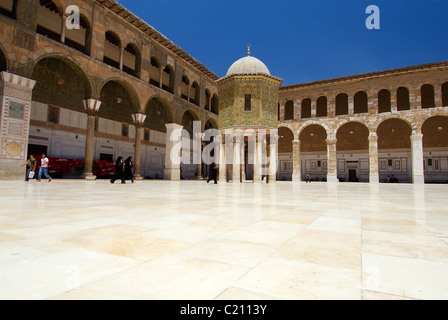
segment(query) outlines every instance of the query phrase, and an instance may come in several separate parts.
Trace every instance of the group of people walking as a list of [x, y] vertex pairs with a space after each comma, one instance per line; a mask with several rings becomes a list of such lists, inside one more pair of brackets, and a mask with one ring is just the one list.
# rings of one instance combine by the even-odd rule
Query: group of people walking
[[118, 157], [115, 163], [115, 173], [111, 180], [109, 181], [113, 184], [116, 180], [121, 180], [121, 183], [124, 184], [126, 183], [126, 180], [131, 180], [132, 183], [134, 183], [134, 176], [132, 172], [133, 164], [133, 159], [130, 155], [124, 162], [122, 156], [121, 156], [119, 157]]
[[[131, 180], [132, 183], [134, 183], [134, 176], [132, 170], [133, 166], [133, 159], [130, 155], [124, 162], [121, 156], [116, 160], [115, 167], [115, 173], [110, 181], [112, 184], [117, 180], [121, 180], [121, 184], [125, 184], [127, 180]], [[33, 154], [29, 154], [29, 159], [26, 163], [22, 164], [22, 167], [27, 166], [25, 181], [28, 181], [36, 177], [37, 170], [38, 166], [38, 161]], [[52, 181], [52, 177], [48, 173], [49, 164], [49, 160], [44, 153], [42, 154], [41, 163], [38, 173], [37, 178], [37, 182], [41, 182], [42, 176], [43, 175], [48, 179], [48, 183]]]
[[[35, 155], [30, 154], [29, 159], [26, 163], [22, 164], [22, 167], [26, 165], [28, 169], [26, 173], [25, 180], [26, 182], [35, 177], [36, 172], [37, 168], [37, 159], [33, 156]], [[41, 166], [40, 166], [37, 178], [37, 182], [41, 182], [42, 175], [43, 175], [48, 179], [48, 183], [52, 181], [52, 177], [48, 174], [49, 163], [49, 160], [44, 153], [43, 155], [42, 153], [41, 162]]]

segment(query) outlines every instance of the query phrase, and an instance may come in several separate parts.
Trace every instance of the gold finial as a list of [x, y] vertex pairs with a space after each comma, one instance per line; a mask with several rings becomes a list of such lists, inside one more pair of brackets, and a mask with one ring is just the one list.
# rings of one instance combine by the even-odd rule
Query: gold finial
[[249, 44], [247, 47], [247, 55], [250, 56], [250, 49], [251, 45]]

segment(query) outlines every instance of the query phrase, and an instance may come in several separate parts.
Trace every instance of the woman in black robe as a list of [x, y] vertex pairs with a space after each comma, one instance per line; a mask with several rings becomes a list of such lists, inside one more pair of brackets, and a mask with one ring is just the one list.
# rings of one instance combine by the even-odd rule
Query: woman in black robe
[[125, 183], [124, 174], [124, 169], [123, 156], [122, 158], [121, 156], [117, 158], [115, 165], [115, 173], [113, 177], [110, 181], [112, 184], [117, 180], [121, 180], [122, 185], [123, 184]]
[[124, 165], [124, 179], [127, 180], [131, 180], [132, 183], [134, 183], [134, 176], [132, 172], [133, 164], [133, 158], [131, 157], [129, 157], [125, 160]]
[[207, 178], [207, 183], [209, 183], [212, 179], [214, 182], [214, 184], [217, 184], [218, 170], [218, 169], [215, 163], [212, 163], [210, 170], [208, 180]]

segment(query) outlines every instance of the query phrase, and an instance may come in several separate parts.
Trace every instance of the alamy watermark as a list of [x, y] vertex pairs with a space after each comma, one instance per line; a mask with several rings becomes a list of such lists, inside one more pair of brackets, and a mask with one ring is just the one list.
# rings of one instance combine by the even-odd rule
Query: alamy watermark
[[74, 5], [70, 5], [66, 7], [65, 13], [67, 16], [67, 18], [65, 22], [66, 28], [70, 30], [76, 29], [80, 29], [80, 10], [78, 6]]
[[[171, 163], [175, 165], [186, 164], [201, 164], [211, 165], [214, 163], [218, 165], [229, 164], [243, 165], [244, 164], [259, 166], [262, 175], [271, 175], [276, 173], [277, 169], [277, 151], [278, 135], [276, 130], [272, 131], [261, 129], [239, 129], [225, 130], [224, 133], [216, 129], [211, 129], [201, 132], [201, 121], [194, 121], [192, 136], [186, 129], [180, 128], [174, 129], [170, 134], [169, 139], [171, 146], [169, 155]], [[202, 148], [204, 141], [206, 145]]]
[[379, 30], [380, 28], [380, 10], [378, 6], [374, 5], [369, 5], [366, 9], [366, 14], [370, 14], [366, 20], [365, 23], [367, 29], [372, 30], [374, 29]]

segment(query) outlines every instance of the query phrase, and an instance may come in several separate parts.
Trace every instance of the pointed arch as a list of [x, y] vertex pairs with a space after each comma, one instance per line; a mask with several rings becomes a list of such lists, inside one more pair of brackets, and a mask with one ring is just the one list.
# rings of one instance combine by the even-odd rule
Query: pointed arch
[[38, 101], [44, 103], [62, 106], [79, 111], [84, 110], [83, 100], [91, 97], [92, 93], [92, 85], [90, 79], [79, 65], [70, 57], [58, 54], [50, 54], [39, 57], [35, 64], [32, 75], [32, 79], [37, 81], [33, 91], [33, 101]]
[[133, 43], [128, 43], [124, 50], [123, 59], [123, 71], [131, 75], [139, 78], [141, 74], [141, 53], [140, 49], [137, 45]]
[[145, 108], [146, 119], [144, 125], [149, 128], [158, 131], [162, 132], [166, 132], [166, 128], [165, 124], [173, 122], [173, 118], [170, 106], [166, 100], [159, 96], [152, 96], [148, 101]]
[[132, 114], [139, 111], [140, 102], [139, 103], [137, 94], [130, 84], [123, 80], [118, 78], [113, 78], [106, 80], [101, 88], [100, 95], [102, 104], [98, 116], [122, 122], [132, 123]]

